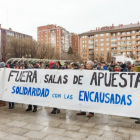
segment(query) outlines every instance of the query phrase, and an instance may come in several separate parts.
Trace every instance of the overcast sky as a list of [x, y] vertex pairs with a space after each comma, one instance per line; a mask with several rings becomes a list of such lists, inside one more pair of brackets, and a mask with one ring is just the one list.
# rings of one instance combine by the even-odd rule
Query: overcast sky
[[49, 24], [56, 24], [65, 28], [70, 32], [80, 33], [95, 29], [97, 27], [108, 26], [112, 25], [112, 23], [117, 26], [119, 24], [124, 24], [137, 23], [140, 19], [140, 0], [0, 0], [0, 23], [2, 27], [6, 29], [10, 27], [15, 31], [23, 33], [30, 35], [35, 39], [37, 38], [37, 27]]

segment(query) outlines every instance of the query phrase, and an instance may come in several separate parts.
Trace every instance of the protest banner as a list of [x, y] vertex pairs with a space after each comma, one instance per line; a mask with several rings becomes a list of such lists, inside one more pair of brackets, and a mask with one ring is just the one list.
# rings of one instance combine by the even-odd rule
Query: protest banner
[[29, 104], [44, 106], [54, 107], [73, 110], [78, 110], [99, 113], [114, 115], [133, 117], [140, 117], [140, 73], [134, 73], [136, 72], [129, 73], [127, 72], [119, 73], [105, 71], [85, 70], [57, 70], [35, 69], [18, 70], [16, 69], [0, 69], [0, 100]]

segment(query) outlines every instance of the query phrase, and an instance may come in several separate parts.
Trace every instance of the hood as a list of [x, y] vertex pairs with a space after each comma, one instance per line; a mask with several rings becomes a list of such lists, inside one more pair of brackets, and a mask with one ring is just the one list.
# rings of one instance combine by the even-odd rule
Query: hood
[[126, 64], [122, 64], [121, 67], [121, 68], [125, 68], [126, 66]]
[[54, 64], [56, 63], [52, 61], [52, 62], [49, 63], [49, 70], [53, 64]]
[[137, 66], [133, 67], [133, 70], [136, 72], [140, 72], [140, 66]]

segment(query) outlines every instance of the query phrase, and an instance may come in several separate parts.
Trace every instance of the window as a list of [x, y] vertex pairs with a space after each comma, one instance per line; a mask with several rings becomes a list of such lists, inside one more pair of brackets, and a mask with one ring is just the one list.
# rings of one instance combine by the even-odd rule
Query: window
[[136, 31], [132, 31], [133, 35], [135, 32]]
[[93, 40], [89, 40], [89, 44], [93, 44]]
[[109, 46], [109, 43], [106, 43], [107, 46]]
[[100, 36], [104, 36], [104, 34], [100, 34]]
[[94, 35], [97, 37], [98, 37], [98, 34]]
[[116, 41], [116, 38], [111, 38], [111, 41]]
[[127, 50], [131, 50], [131, 47], [127, 47]]
[[109, 41], [109, 38], [106, 38], [106, 41]]
[[118, 52], [118, 55], [120, 55], [120, 52]]
[[131, 41], [127, 41], [127, 45], [131, 45]]
[[98, 49], [95, 50], [98, 51]]
[[100, 39], [100, 41], [104, 41], [104, 39]]
[[109, 50], [109, 48], [106, 48], [106, 50]]
[[125, 35], [125, 32], [122, 32], [122, 35]]
[[133, 51], [133, 54], [135, 54], [135, 51]]
[[115, 42], [110, 44], [112, 45], [110, 46], [116, 46], [118, 44]]
[[106, 36], [110, 35], [108, 34], [110, 33], [106, 33]]
[[120, 35], [120, 32], [118, 32], [117, 35]]
[[118, 45], [120, 45], [120, 42], [118, 42]]
[[130, 40], [131, 38], [132, 37], [127, 37], [127, 40]]
[[100, 46], [104, 46], [104, 43], [101, 43]]
[[132, 36], [132, 39], [135, 39], [135, 36]]
[[125, 42], [121, 42], [121, 46], [125, 45], [127, 43]]
[[125, 40], [125, 37], [122, 37], [122, 40]]
[[131, 32], [127, 32], [127, 35], [131, 34], [129, 33]]
[[140, 36], [137, 36], [138, 39], [140, 39]]
[[133, 41], [132, 44], [135, 44], [135, 41]]
[[102, 54], [101, 52], [101, 56], [104, 56], [103, 52]]
[[[137, 42], [138, 44], [140, 44], [140, 41]], [[135, 42], [135, 41], [134, 41]], [[134, 43], [135, 44], [135, 43]]]
[[115, 36], [117, 34], [113, 33], [112, 36]]
[[120, 38], [117, 39], [120, 40]]
[[118, 50], [120, 50], [120, 47], [118, 47]]
[[104, 51], [104, 48], [99, 49], [102, 51]]
[[96, 39], [95, 42], [98, 42], [98, 39]]

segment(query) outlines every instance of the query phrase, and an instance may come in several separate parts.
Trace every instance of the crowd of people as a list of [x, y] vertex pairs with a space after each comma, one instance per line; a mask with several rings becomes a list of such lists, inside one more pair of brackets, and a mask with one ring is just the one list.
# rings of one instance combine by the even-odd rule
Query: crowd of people
[[[126, 63], [118, 62], [114, 62], [112, 61], [111, 63], [107, 62], [108, 63], [102, 63], [95, 61], [90, 61], [90, 60], [88, 61], [80, 64], [79, 62], [75, 63], [76, 62], [66, 63], [63, 64], [59, 61], [53, 62], [53, 61], [49, 63], [45, 63], [27, 62], [15, 62], [11, 64], [7, 64], [7, 65], [3, 62], [0, 63], [0, 68], [5, 68], [22, 69], [59, 69], [57, 70], [71, 69], [75, 70], [79, 69], [84, 70], [99, 70], [103, 71], [118, 72], [140, 72], [140, 66], [137, 60], [133, 64], [129, 61], [125, 62]], [[60, 109], [55, 107], [51, 112], [51, 114], [56, 114], [60, 113]], [[9, 102], [9, 109], [14, 109], [15, 105], [14, 103]], [[33, 105], [33, 112], [36, 112], [38, 107], [37, 105]], [[28, 109], [27, 107], [26, 111], [31, 111], [32, 109], [32, 105], [28, 105]], [[89, 118], [94, 116], [94, 112], [89, 112], [88, 116]], [[4, 106], [7, 104], [3, 101], [0, 101], [0, 106]], [[86, 112], [80, 112], [76, 114], [79, 115], [86, 115]], [[139, 119], [136, 123], [140, 123]], [[131, 118], [134, 119], [136, 118]]]

